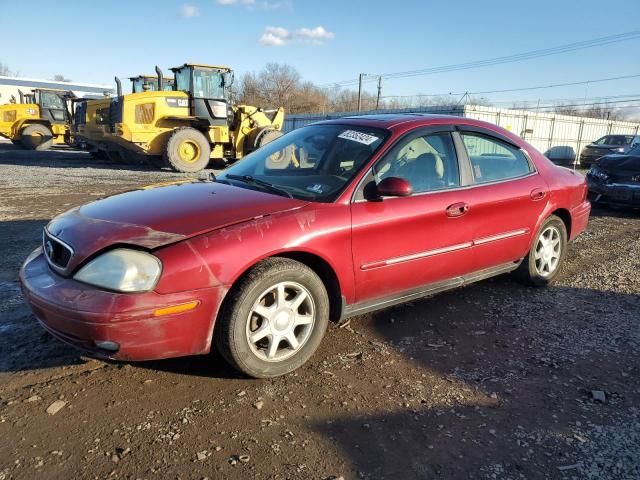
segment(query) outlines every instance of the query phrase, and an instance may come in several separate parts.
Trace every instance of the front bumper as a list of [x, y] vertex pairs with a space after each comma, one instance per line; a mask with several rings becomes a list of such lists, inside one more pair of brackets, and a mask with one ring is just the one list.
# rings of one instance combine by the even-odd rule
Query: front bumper
[[589, 180], [589, 197], [593, 203], [599, 203], [636, 207], [640, 207], [640, 184], [603, 183]]
[[[43, 253], [40, 249], [31, 254], [20, 270], [20, 281], [25, 298], [39, 322], [53, 335], [63, 341], [97, 356], [118, 360], [139, 361], [208, 353], [210, 348], [214, 321], [221, 295], [219, 287], [201, 289], [164, 295], [152, 292], [130, 294], [105, 291], [59, 275], [50, 269]], [[195, 309], [185, 312], [154, 317], [154, 311], [160, 308], [195, 301], [201, 302]], [[117, 352], [97, 347], [95, 342], [116, 342]]]

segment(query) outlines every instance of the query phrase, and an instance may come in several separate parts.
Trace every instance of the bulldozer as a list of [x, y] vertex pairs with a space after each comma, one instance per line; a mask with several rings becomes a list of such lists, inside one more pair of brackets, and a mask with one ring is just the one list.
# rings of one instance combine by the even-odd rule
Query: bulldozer
[[18, 104], [13, 98], [13, 103], [6, 104], [0, 106], [0, 136], [7, 138], [20, 148], [31, 150], [45, 150], [55, 144], [71, 144], [70, 122], [72, 115], [69, 107], [70, 101], [76, 96], [70, 91], [47, 89], [35, 89], [30, 93], [18, 92], [20, 97]]
[[[110, 151], [106, 146], [111, 133], [109, 120], [111, 105], [116, 100], [107, 95], [102, 98], [82, 100], [76, 104], [72, 130], [77, 144], [90, 153], [93, 158], [102, 159], [107, 157], [109, 153], [119, 159], [118, 152]], [[132, 94], [142, 93], [159, 90], [158, 85], [162, 83], [161, 89], [173, 90], [174, 78], [163, 77], [160, 83], [158, 75], [139, 75], [135, 77], [130, 77]], [[117, 98], [122, 97], [122, 85], [120, 79], [116, 77]]]
[[175, 79], [173, 90], [165, 90], [164, 78], [160, 69], [156, 67], [158, 83], [157, 89], [123, 96], [118, 84], [118, 95], [110, 104], [108, 121], [110, 130], [108, 138], [99, 148], [112, 152], [117, 152], [126, 159], [133, 157], [169, 166], [178, 172], [196, 172], [206, 167], [211, 160], [217, 167], [223, 167], [229, 161], [234, 161], [274, 139], [282, 135], [281, 131], [284, 121], [284, 109], [267, 110], [247, 105], [233, 105], [231, 101], [230, 88], [233, 81], [233, 72], [229, 67], [191, 63], [187, 63], [172, 69]]

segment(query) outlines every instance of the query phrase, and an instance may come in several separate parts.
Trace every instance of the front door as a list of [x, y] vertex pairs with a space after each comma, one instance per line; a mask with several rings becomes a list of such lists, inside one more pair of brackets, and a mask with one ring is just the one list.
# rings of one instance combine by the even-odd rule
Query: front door
[[[472, 231], [466, 215], [469, 196], [464, 186], [470, 181], [460, 167], [450, 128], [433, 127], [412, 134], [401, 141], [375, 165], [373, 170], [361, 187], [352, 205], [352, 245], [357, 303], [392, 296], [471, 271], [473, 262]], [[413, 186], [413, 194], [407, 197], [366, 198], [366, 191], [386, 177], [402, 177]]]

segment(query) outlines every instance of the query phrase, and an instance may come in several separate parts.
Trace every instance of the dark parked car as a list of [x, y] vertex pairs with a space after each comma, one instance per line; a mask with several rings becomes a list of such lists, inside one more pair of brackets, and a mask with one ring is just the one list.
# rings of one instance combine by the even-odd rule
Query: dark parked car
[[580, 165], [584, 167], [589, 167], [597, 160], [601, 157], [614, 153], [627, 153], [633, 147], [640, 144], [640, 136], [634, 135], [606, 135], [585, 147], [582, 151], [580, 157]]
[[637, 145], [626, 154], [608, 155], [600, 158], [591, 168], [587, 175], [591, 202], [625, 206], [640, 207], [640, 145]]
[[326, 121], [295, 130], [248, 155], [212, 181], [198, 181], [128, 192], [93, 202], [54, 218], [43, 231], [43, 245], [28, 257], [19, 273], [25, 297], [43, 326], [56, 337], [102, 356], [122, 360], [142, 360], [208, 353], [213, 344], [232, 365], [252, 377], [271, 377], [290, 372], [305, 363], [319, 346], [329, 321], [368, 312], [512, 271], [533, 285], [544, 286], [554, 280], [566, 255], [567, 243], [586, 228], [590, 212], [585, 177], [570, 170], [556, 166], [522, 139], [495, 125], [458, 117], [409, 115], [378, 115]]

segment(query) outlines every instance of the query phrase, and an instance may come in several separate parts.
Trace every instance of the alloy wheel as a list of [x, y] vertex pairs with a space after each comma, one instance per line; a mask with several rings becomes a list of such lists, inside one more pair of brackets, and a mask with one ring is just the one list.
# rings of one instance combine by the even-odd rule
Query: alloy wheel
[[543, 277], [547, 277], [553, 274], [558, 267], [561, 254], [562, 243], [561, 242], [561, 234], [557, 227], [549, 225], [542, 231], [537, 240], [535, 250], [535, 267], [538, 274]]
[[280, 362], [296, 354], [305, 344], [313, 331], [315, 320], [315, 306], [313, 298], [309, 291], [299, 283], [286, 281], [278, 283], [270, 287], [258, 296], [249, 313], [246, 326], [246, 337], [252, 352], [262, 360], [272, 362]]

